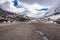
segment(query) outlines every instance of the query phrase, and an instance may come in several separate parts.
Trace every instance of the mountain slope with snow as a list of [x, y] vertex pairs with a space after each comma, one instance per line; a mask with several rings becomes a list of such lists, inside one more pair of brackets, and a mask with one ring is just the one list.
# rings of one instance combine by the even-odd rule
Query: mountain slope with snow
[[[1, 0], [0, 7], [2, 9], [6, 11], [17, 13], [17, 14], [26, 15], [30, 17], [40, 17], [45, 14], [45, 12], [49, 9], [45, 9], [49, 7], [45, 7], [35, 3], [30, 5], [31, 4], [28, 4], [21, 2], [18, 0], [19, 1], [15, 0]], [[27, 11], [30, 11], [26, 13], [25, 11], [29, 10]], [[36, 10], [37, 9], [39, 10]], [[24, 13], [25, 13], [26, 14], [24, 14]]]
[[[14, 6], [17, 3], [14, 3], [14, 1], [12, 0], [11, 1], [6, 1], [6, 2], [0, 4], [0, 8], [2, 8], [3, 10], [10, 11], [10, 12], [19, 13], [19, 12], [23, 12], [26, 9], [22, 8], [22, 5], [19, 6], [19, 8], [16, 7], [16, 6]], [[18, 5], [17, 6], [18, 6]]]
[[57, 20], [60, 19], [60, 4], [55, 6], [51, 8], [50, 8], [44, 16], [45, 18], [49, 18], [53, 20]]

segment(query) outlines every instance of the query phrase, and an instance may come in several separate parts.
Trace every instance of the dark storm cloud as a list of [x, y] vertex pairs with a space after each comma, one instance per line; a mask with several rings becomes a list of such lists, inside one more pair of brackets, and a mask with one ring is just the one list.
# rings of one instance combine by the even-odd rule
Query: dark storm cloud
[[60, 0], [19, 0], [22, 2], [24, 2], [30, 4], [36, 3], [42, 5], [46, 6], [50, 6], [54, 5], [58, 3], [60, 3], [59, 1], [60, 1]]

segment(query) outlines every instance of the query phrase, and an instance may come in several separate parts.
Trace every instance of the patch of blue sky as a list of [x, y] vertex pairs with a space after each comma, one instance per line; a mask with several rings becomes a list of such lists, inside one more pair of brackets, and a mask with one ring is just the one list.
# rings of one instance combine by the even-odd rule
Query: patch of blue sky
[[14, 6], [17, 8], [23, 8], [24, 7], [23, 4], [19, 4], [18, 1], [19, 0], [14, 0]]
[[14, 6], [18, 8], [18, 1], [16, 0], [14, 0]]
[[49, 9], [47, 8], [40, 8], [35, 10], [39, 11], [47, 11]]

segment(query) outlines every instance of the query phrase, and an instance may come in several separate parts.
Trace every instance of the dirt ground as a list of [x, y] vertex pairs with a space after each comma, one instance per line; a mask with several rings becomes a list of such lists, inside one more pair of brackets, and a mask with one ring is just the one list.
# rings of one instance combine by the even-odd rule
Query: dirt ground
[[60, 40], [60, 24], [50, 24], [38, 23], [33, 23], [30, 25], [32, 25], [37, 29], [35, 30], [40, 31], [44, 33], [44, 34], [48, 39], [49, 40]]
[[60, 25], [58, 24], [49, 24], [39, 23], [41, 22], [37, 23], [33, 23], [21, 22], [17, 22], [19, 23], [5, 24], [7, 25], [3, 24], [0, 24], [0, 40], [60, 40]]

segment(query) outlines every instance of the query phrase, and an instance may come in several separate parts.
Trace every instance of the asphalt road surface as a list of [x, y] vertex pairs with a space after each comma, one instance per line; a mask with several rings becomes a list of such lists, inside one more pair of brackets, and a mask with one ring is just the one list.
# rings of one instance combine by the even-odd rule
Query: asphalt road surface
[[16, 23], [8, 24], [4, 25], [6, 24], [1, 24], [0, 27], [0, 40], [60, 40], [60, 25], [47, 24], [39, 23], [31, 23], [31, 24], [24, 22], [19, 22], [21, 23]]

